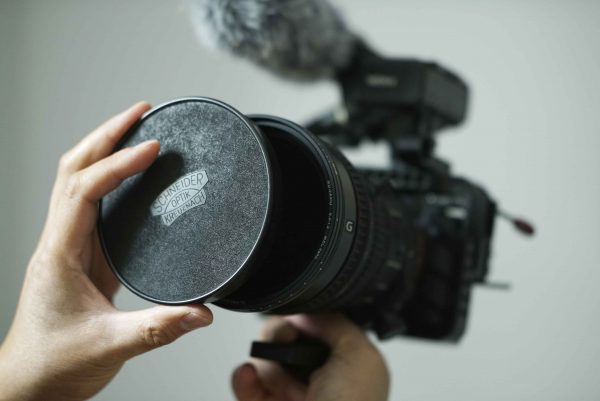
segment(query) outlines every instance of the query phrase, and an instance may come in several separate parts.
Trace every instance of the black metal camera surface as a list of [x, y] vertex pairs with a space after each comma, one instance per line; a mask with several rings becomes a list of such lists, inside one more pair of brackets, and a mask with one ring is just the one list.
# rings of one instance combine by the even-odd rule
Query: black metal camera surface
[[[360, 55], [360, 61], [339, 75], [346, 101], [345, 116], [327, 115], [305, 128], [280, 118], [260, 115], [245, 116], [225, 103], [202, 97], [183, 98], [161, 105], [148, 112], [117, 147], [131, 146], [150, 138], [161, 141], [159, 159], [145, 172], [129, 179], [101, 201], [99, 231], [107, 260], [120, 280], [135, 293], [154, 302], [169, 304], [212, 302], [230, 310], [284, 313], [342, 310], [364, 327], [374, 330], [381, 339], [401, 334], [440, 340], [458, 340], [464, 329], [472, 284], [485, 281], [496, 209], [494, 201], [477, 185], [451, 175], [448, 165], [433, 156], [435, 130], [462, 122], [466, 111], [467, 87], [458, 77], [436, 65], [412, 60], [388, 60]], [[336, 144], [355, 145], [364, 137], [389, 141], [393, 166], [384, 170], [355, 169], [337, 149]]]

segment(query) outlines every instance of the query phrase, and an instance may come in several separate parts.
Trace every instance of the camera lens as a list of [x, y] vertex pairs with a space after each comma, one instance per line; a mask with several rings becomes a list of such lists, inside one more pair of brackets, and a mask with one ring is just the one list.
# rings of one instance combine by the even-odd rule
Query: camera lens
[[324, 290], [340, 272], [352, 248], [355, 236], [357, 209], [355, 192], [348, 169], [337, 152], [333, 151], [303, 128], [283, 119], [266, 116], [253, 116], [252, 120], [263, 134], [272, 148], [273, 160], [280, 176], [275, 214], [271, 228], [274, 239], [264, 257], [247, 281], [240, 289], [220, 300], [218, 304], [229, 309], [256, 311], [282, 311], [306, 307], [308, 302]]
[[134, 145], [147, 139], [156, 138], [161, 142], [161, 151], [155, 163], [145, 172], [129, 179], [102, 200], [100, 207], [99, 234], [109, 264], [120, 280], [135, 293], [151, 301], [168, 304], [211, 302], [232, 310], [291, 312], [327, 308], [349, 292], [363, 273], [359, 267], [366, 256], [369, 204], [359, 176], [341, 154], [301, 127], [284, 119], [268, 116], [245, 116], [224, 103], [209, 98], [185, 98], [162, 105], [148, 112], [116, 148]]

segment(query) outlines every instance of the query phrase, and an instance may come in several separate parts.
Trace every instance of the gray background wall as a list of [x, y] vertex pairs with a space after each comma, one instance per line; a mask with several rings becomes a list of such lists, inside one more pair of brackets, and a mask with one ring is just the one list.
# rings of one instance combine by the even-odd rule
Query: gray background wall
[[[370, 1], [338, 0], [350, 22], [382, 51], [391, 55], [416, 56], [440, 61], [467, 77], [473, 91], [470, 118], [462, 129], [441, 136], [439, 152], [453, 163], [456, 171], [484, 183], [506, 208], [527, 215], [538, 224], [540, 234], [533, 240], [524, 240], [500, 221], [492, 259], [493, 279], [510, 281], [514, 286], [510, 292], [476, 289], [467, 336], [457, 347], [398, 339], [381, 345], [393, 373], [393, 400], [565, 400], [599, 399], [600, 343], [600, 268], [600, 212], [597, 204], [600, 193], [600, 136], [597, 111], [600, 104], [600, 2], [539, 0], [490, 2], [470, 0]], [[302, 121], [336, 102], [339, 94], [330, 83], [303, 86], [281, 81], [242, 61], [208, 51], [196, 42], [183, 5], [177, 1], [61, 1], [0, 0], [0, 261], [0, 338], [7, 332], [13, 314], [23, 273], [41, 228], [58, 156], [100, 122], [139, 98], [156, 103], [184, 95], [206, 95], [221, 99], [246, 112], [264, 112]], [[194, 333], [170, 346], [131, 361], [96, 400], [228, 400], [231, 368], [243, 361], [260, 323], [255, 315], [234, 314], [216, 308], [213, 327]], [[374, 146], [350, 156], [356, 161], [374, 164], [384, 153], [382, 147]], [[147, 306], [124, 290], [117, 299], [119, 307], [130, 309]]]

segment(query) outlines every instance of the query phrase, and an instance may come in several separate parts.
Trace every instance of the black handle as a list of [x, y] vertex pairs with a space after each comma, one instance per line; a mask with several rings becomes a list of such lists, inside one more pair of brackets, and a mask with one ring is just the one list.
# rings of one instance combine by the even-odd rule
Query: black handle
[[322, 366], [328, 358], [331, 352], [329, 346], [319, 341], [303, 339], [292, 343], [283, 343], [253, 342], [250, 354], [253, 357], [264, 359], [276, 362], [283, 366], [287, 371], [302, 381], [307, 382], [312, 372]]

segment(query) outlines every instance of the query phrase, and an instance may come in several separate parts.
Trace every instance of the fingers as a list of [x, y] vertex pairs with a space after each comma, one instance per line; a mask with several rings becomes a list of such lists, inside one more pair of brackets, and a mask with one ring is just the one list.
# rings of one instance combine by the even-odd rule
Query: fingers
[[249, 363], [245, 363], [245, 364], [237, 368], [232, 375], [232, 387], [237, 400], [240, 401], [263, 401], [267, 399], [268, 394], [268, 390], [263, 384], [259, 377], [255, 367]]
[[304, 401], [306, 393], [306, 385], [300, 382], [290, 375], [279, 365], [269, 361], [257, 359], [253, 359], [252, 362], [262, 385], [266, 389], [267, 394], [274, 400], [296, 401]]
[[284, 317], [287, 321], [300, 331], [310, 336], [316, 337], [328, 343], [332, 348], [332, 352], [327, 362], [312, 374], [308, 398], [317, 399], [329, 399], [334, 393], [338, 399], [375, 400], [386, 400], [389, 388], [389, 374], [383, 357], [360, 328], [342, 315], [322, 314], [320, 315], [298, 315]]
[[338, 314], [332, 314], [310, 315], [304, 314], [300, 315], [286, 316], [284, 319], [301, 331], [310, 336], [318, 338], [322, 340], [332, 347], [333, 350], [341, 353], [349, 352], [358, 346], [362, 346], [366, 344], [370, 344], [370, 342], [362, 330], [349, 320], [343, 316]]
[[[301, 401], [305, 399], [306, 391], [306, 385], [298, 381], [288, 374], [281, 366], [265, 360], [253, 359], [251, 363], [246, 363], [234, 371], [232, 378], [232, 386], [238, 401], [257, 401], [272, 400]], [[261, 337], [262, 341], [277, 342], [292, 342], [298, 337], [299, 333], [291, 324], [279, 317], [268, 319], [262, 330]]]
[[78, 171], [102, 159], [110, 154], [113, 150], [118, 142], [132, 125], [151, 107], [147, 102], [138, 102], [123, 112], [114, 116], [93, 131], [68, 152], [61, 159], [61, 170], [65, 173], [70, 173]]
[[145, 102], [139, 102], [127, 110], [109, 120], [94, 131], [61, 158], [58, 175], [52, 194], [49, 212], [41, 243], [45, 243], [51, 249], [71, 249], [74, 256], [81, 252], [81, 243], [88, 240], [88, 236], [94, 229], [97, 216], [97, 201], [117, 186], [126, 178], [148, 168], [157, 156], [160, 147], [157, 141], [149, 141], [132, 148], [124, 149], [110, 156], [117, 143], [127, 131], [151, 106]]
[[102, 197], [116, 188], [123, 180], [148, 168], [157, 157], [160, 146], [158, 141], [153, 140], [142, 143], [132, 148], [126, 148], [70, 176], [64, 190], [63, 199], [57, 204], [59, 219], [51, 224], [64, 232], [59, 237], [65, 241], [64, 246], [78, 249], [80, 245], [78, 241], [86, 240], [95, 228], [97, 216], [97, 203]]
[[[275, 400], [298, 401], [304, 400], [306, 393], [306, 385], [298, 381], [287, 373], [282, 367], [272, 362], [253, 358], [251, 364], [244, 365], [234, 372], [232, 383], [236, 396], [240, 401], [253, 400]], [[279, 317], [268, 319], [263, 328], [261, 336], [262, 341], [285, 343], [294, 341], [299, 335], [299, 331], [283, 319]]]
[[123, 180], [148, 168], [157, 157], [160, 147], [159, 141], [154, 140], [150, 140], [141, 143], [132, 148], [126, 148], [119, 151], [72, 175], [65, 190], [68, 197], [86, 201], [90, 203], [96, 203], [101, 198], [116, 188]]
[[262, 339], [266, 341], [279, 342], [294, 341], [300, 333], [319, 338], [332, 346], [332, 353], [326, 364], [314, 372], [307, 387], [286, 373], [282, 367], [272, 362], [261, 360], [253, 360], [251, 365], [243, 365], [234, 372], [232, 383], [238, 401], [284, 400], [289, 401], [332, 399], [357, 400], [387, 400], [389, 384], [389, 375], [384, 361], [380, 354], [360, 329], [350, 321], [341, 315], [298, 315], [271, 319], [263, 327]]
[[268, 320], [264, 325], [261, 334], [261, 339], [264, 341], [279, 343], [285, 343], [292, 342], [298, 338], [299, 334], [298, 330], [292, 325], [284, 319], [275, 317]]
[[118, 312], [113, 316], [112, 327], [114, 334], [110, 348], [114, 357], [118, 360], [123, 361], [151, 350], [171, 343], [183, 335], [193, 330], [210, 325], [212, 321], [212, 313], [205, 305], [195, 305], [193, 306], [159, 306], [144, 310], [132, 312]]

